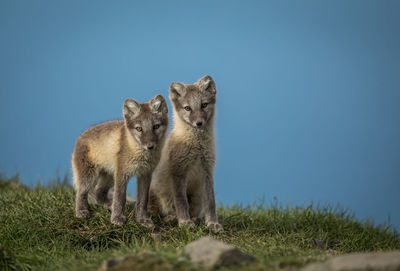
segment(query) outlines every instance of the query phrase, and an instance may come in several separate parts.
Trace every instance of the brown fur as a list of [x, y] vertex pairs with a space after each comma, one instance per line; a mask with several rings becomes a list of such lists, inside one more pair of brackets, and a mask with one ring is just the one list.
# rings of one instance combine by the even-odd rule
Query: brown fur
[[216, 96], [216, 88], [214, 80], [208, 75], [193, 84], [185, 84], [173, 82], [170, 88], [170, 98], [172, 102], [174, 111], [174, 126], [163, 149], [160, 162], [155, 170], [150, 189], [150, 196], [152, 209], [158, 212], [168, 220], [176, 216], [180, 226], [187, 225], [193, 225], [192, 219], [198, 219], [204, 210], [207, 225], [216, 233], [224, 230], [218, 222], [215, 203], [213, 174], [215, 162], [214, 123]]
[[[126, 189], [130, 177], [137, 176], [137, 193], [136, 220], [150, 227], [154, 226], [147, 213], [148, 192], [152, 173], [160, 159], [162, 149], [168, 124], [168, 110], [165, 100], [160, 94], [148, 102], [141, 104], [131, 99], [125, 100], [123, 110], [125, 120], [112, 121], [99, 124], [88, 129], [77, 139], [72, 158], [72, 164], [74, 184], [77, 191], [76, 200], [76, 217], [89, 217], [88, 198], [92, 198], [96, 204], [104, 204], [107, 208], [111, 208], [111, 220], [114, 224], [121, 225], [125, 223], [126, 218], [123, 214], [126, 201]], [[111, 203], [106, 199], [109, 189], [114, 186], [114, 194]]]

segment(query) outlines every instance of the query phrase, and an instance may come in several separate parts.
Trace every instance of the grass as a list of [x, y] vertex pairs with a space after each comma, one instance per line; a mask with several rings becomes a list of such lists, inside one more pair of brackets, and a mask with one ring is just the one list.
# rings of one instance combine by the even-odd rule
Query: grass
[[[137, 260], [136, 270], [195, 270], [180, 249], [190, 242], [206, 235], [211, 235], [215, 238], [234, 245], [255, 257], [257, 261], [250, 264], [219, 270], [278, 270], [291, 265], [300, 266], [310, 262], [323, 260], [330, 254], [340, 254], [350, 252], [391, 250], [400, 249], [400, 238], [397, 232], [390, 227], [374, 226], [372, 222], [358, 222], [349, 212], [336, 208], [311, 205], [305, 208], [282, 207], [277, 204], [268, 207], [261, 205], [247, 206], [221, 206], [218, 210], [220, 220], [226, 232], [218, 235], [211, 234], [206, 227], [200, 226], [193, 230], [179, 228], [174, 224], [165, 224], [158, 218], [153, 218], [158, 226], [157, 236], [134, 222], [134, 209], [129, 207], [126, 211], [128, 222], [123, 228], [110, 224], [110, 214], [101, 207], [92, 206], [92, 217], [87, 220], [74, 218], [74, 192], [66, 180], [45, 187], [41, 185], [31, 190], [20, 183], [18, 177], [10, 178], [0, 177], [0, 270], [93, 270], [97, 269], [106, 258], [127, 255], [134, 255], [147, 250], [155, 251], [159, 257], [156, 261]], [[315, 244], [315, 239], [322, 240], [329, 249], [322, 249]]]

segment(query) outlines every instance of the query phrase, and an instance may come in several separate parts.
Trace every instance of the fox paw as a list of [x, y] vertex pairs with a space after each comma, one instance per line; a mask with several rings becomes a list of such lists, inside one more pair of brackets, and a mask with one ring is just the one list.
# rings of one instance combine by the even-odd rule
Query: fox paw
[[90, 216], [90, 212], [88, 210], [84, 209], [85, 210], [77, 210], [76, 213], [76, 217], [79, 218], [89, 218]]
[[190, 219], [188, 220], [183, 220], [179, 221], [179, 227], [195, 228], [193, 227], [195, 227], [195, 223], [191, 220]]
[[150, 218], [136, 218], [136, 222], [149, 229], [152, 230], [156, 227], [155, 226], [153, 222]]
[[219, 233], [223, 232], [223, 228], [222, 225], [217, 222], [208, 222], [207, 225], [207, 227], [213, 231], [215, 233]]
[[126, 216], [122, 215], [118, 215], [120, 216], [112, 216], [111, 218], [111, 222], [116, 225], [121, 226], [125, 224], [126, 222]]

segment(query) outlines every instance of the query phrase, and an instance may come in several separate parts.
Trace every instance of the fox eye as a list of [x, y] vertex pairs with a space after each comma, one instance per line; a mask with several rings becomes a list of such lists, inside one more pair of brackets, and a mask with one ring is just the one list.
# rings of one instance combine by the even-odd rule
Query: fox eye
[[190, 106], [186, 106], [183, 108], [187, 111], [191, 111], [191, 110]]
[[153, 129], [156, 130], [161, 126], [158, 124], [157, 124], [153, 126]]
[[202, 103], [201, 106], [201, 108], [206, 108], [208, 105], [208, 103]]
[[142, 127], [136, 127], [135, 129], [139, 132], [143, 131], [142, 130]]

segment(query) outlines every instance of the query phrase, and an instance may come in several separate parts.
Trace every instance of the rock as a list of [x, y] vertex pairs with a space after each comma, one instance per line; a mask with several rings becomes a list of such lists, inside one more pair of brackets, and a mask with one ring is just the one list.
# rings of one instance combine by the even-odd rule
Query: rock
[[210, 268], [220, 266], [227, 266], [255, 260], [254, 257], [244, 253], [235, 247], [216, 240], [210, 237], [203, 237], [187, 245], [184, 249], [185, 253], [189, 256], [192, 263], [197, 266], [200, 267]]
[[392, 251], [388, 252], [357, 253], [343, 255], [335, 257], [325, 262], [321, 263], [314, 263], [307, 266], [302, 269], [304, 271], [400, 271], [400, 251]]
[[128, 261], [131, 257], [129, 256], [126, 257], [112, 258], [105, 261], [103, 263], [102, 268], [101, 266], [100, 270], [109, 270], [123, 263]]
[[160, 270], [173, 270], [173, 266], [171, 264], [154, 252], [150, 251], [145, 251], [136, 255], [124, 256], [126, 257], [113, 258], [106, 260], [103, 264], [99, 269], [99, 271], [128, 271], [155, 270], [155, 271]]

